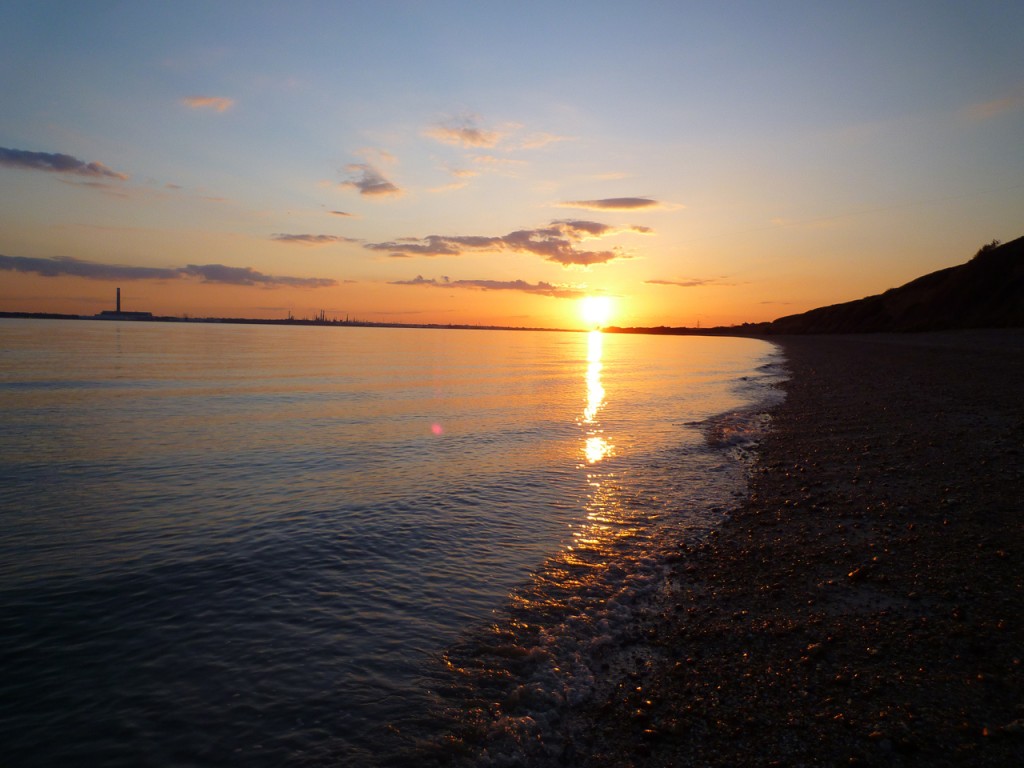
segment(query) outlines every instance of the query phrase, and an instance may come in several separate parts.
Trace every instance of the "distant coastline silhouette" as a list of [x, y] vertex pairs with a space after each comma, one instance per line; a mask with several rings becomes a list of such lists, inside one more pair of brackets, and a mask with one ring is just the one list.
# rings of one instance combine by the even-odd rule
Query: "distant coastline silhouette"
[[[835, 334], [917, 332], [983, 328], [1003, 328], [1024, 327], [1024, 236], [1007, 243], [996, 241], [986, 244], [966, 263], [930, 273], [880, 294], [787, 316], [768, 322], [701, 328], [659, 326], [655, 327], [604, 327], [603, 332], [678, 335], [720, 335]], [[121, 310], [118, 288], [117, 309], [86, 316], [52, 313], [0, 312], [0, 318], [136, 320], [170, 322], [204, 322], [279, 325], [313, 325], [402, 328], [492, 330], [532, 330], [557, 331], [570, 329], [481, 325], [379, 322], [350, 319], [327, 319], [322, 312], [312, 319], [200, 318], [156, 316], [149, 312], [126, 312]]]

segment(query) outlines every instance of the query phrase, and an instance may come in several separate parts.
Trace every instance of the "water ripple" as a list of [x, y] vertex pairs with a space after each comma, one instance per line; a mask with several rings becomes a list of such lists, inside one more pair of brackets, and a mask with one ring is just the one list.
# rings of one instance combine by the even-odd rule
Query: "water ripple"
[[[714, 413], [743, 412], [774, 373], [756, 370], [771, 349], [740, 340], [599, 338], [578, 334], [505, 334], [431, 331], [65, 323], [42, 326], [5, 320], [0, 337], [12, 366], [0, 374], [0, 566], [0, 665], [0, 734], [11, 765], [55, 764], [249, 766], [372, 764], [407, 758], [407, 739], [476, 731], [514, 740], [598, 684], [601, 659], [627, 634], [638, 605], [661, 587], [666, 546], [712, 525], [743, 472], [728, 452], [742, 443], [743, 420], [707, 422]], [[588, 455], [587, 440], [598, 437], [615, 449]]]

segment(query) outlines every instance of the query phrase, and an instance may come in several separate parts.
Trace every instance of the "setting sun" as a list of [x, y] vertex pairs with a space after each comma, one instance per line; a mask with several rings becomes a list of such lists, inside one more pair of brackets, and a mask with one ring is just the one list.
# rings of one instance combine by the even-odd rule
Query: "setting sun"
[[606, 324], [610, 318], [612, 310], [612, 303], [610, 298], [606, 296], [587, 296], [581, 300], [580, 308], [580, 312], [583, 319], [588, 325], [598, 326], [602, 326]]

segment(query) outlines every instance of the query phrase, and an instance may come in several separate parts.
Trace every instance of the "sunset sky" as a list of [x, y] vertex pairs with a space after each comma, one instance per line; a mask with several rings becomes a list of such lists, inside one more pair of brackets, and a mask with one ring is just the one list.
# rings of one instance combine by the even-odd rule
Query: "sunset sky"
[[170, 315], [275, 317], [315, 315], [379, 321], [581, 327], [581, 296], [609, 296], [615, 325], [717, 325], [769, 319], [882, 291], [930, 271], [964, 262], [986, 241], [1024, 236], [1024, 3], [1001, 0], [886, 2], [302, 2], [61, 2], [5, 0], [0, 12], [0, 310], [90, 314], [114, 307], [114, 287], [121, 286], [124, 308]]

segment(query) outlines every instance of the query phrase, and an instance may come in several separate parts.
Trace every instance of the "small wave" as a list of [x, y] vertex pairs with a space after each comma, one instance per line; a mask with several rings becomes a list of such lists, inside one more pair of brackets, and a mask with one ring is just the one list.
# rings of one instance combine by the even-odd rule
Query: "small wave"
[[719, 497], [723, 504], [668, 514], [662, 499], [631, 498], [632, 519], [602, 522], [600, 530], [588, 530], [578, 543], [549, 559], [533, 578], [510, 595], [509, 603], [492, 624], [472, 630], [438, 657], [427, 686], [433, 691], [433, 706], [424, 723], [396, 727], [396, 733], [407, 742], [386, 765], [461, 766], [559, 766], [578, 738], [572, 718], [591, 702], [605, 700], [614, 687], [657, 657], [649, 640], [673, 604], [673, 569], [681, 549], [704, 538], [729, 505]]
[[771, 417], [767, 411], [760, 409], [754, 410], [742, 410], [719, 415], [706, 421], [701, 425], [707, 442], [712, 449], [721, 450], [737, 449], [744, 450], [752, 448], [770, 427]]

